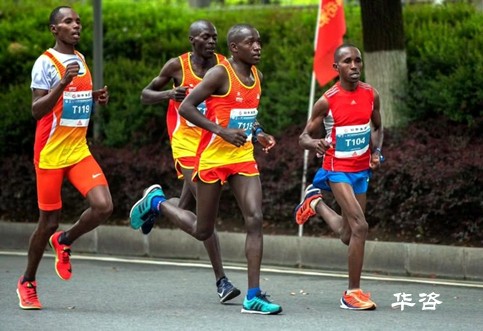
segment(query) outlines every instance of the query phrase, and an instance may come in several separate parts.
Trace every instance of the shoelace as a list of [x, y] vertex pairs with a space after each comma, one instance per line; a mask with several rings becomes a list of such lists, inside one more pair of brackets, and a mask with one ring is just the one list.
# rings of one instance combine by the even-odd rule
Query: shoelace
[[363, 291], [359, 291], [357, 292], [353, 292], [352, 294], [348, 294], [345, 300], [347, 300], [351, 305], [358, 302], [364, 302], [371, 301], [371, 295], [368, 291], [368, 293], [361, 292]]
[[25, 286], [26, 290], [26, 294], [28, 301], [33, 302], [38, 301], [36, 290], [36, 286], [32, 283], [31, 282], [27, 282], [27, 285]]
[[64, 248], [61, 255], [62, 255], [61, 257], [62, 263], [66, 264], [69, 263], [69, 259], [70, 259], [71, 252], [70, 248]]
[[[310, 214], [314, 213], [310, 205], [312, 201], [315, 198], [311, 198], [314, 197], [312, 196], [307, 199], [311, 199], [309, 203], [305, 203], [305, 202], [301, 205], [300, 209], [300, 213], [305, 216], [306, 214]], [[318, 195], [316, 195], [313, 196], [317, 196]]]
[[261, 294], [257, 296], [257, 297], [266, 302], [271, 303], [272, 301], [268, 299], [271, 296], [269, 295], [265, 292], [262, 292]]
[[367, 300], [370, 300], [371, 299], [371, 295], [370, 292], [365, 293], [361, 291], [356, 293], [360, 298]]

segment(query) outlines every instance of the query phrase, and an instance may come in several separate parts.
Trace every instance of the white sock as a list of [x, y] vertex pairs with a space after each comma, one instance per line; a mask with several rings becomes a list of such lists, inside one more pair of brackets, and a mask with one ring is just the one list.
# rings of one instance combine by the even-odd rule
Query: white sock
[[320, 196], [319, 198], [317, 198], [311, 201], [310, 204], [310, 208], [315, 211], [317, 210], [315, 209], [317, 205], [322, 199]]

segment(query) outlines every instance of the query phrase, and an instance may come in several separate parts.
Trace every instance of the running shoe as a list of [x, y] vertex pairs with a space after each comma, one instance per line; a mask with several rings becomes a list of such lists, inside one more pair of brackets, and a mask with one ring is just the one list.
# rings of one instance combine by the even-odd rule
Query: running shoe
[[[157, 213], [151, 213], [147, 219], [141, 226], [141, 231], [144, 235], [148, 235], [151, 231], [154, 226], [155, 223], [158, 218], [158, 216], [159, 212]], [[150, 188], [146, 188], [143, 192], [143, 197], [145, 196], [147, 191], [153, 187], [148, 187]]]
[[[138, 229], [146, 222], [151, 219], [154, 226], [154, 221], [152, 221], [152, 218], [157, 218], [159, 215], [159, 211], [151, 209], [153, 198], [158, 197], [165, 200], [165, 196], [163, 191], [160, 185], [156, 184], [151, 186], [144, 190], [142, 198], [135, 203], [131, 209], [130, 214], [130, 224], [133, 229]], [[152, 226], [150, 230], [146, 229], [147, 233], [151, 232]]]
[[261, 293], [250, 300], [245, 297], [242, 308], [241, 313], [257, 314], [270, 315], [277, 314], [282, 312], [282, 306], [275, 304], [268, 300], [268, 295], [265, 293]]
[[63, 231], [58, 231], [53, 234], [49, 239], [49, 244], [53, 251], [55, 255], [55, 270], [57, 274], [61, 279], [65, 280], [69, 280], [72, 275], [72, 269], [70, 261], [70, 257], [71, 253], [70, 246], [65, 245], [59, 243], [59, 238]]
[[312, 217], [316, 215], [316, 210], [312, 209], [310, 205], [313, 200], [320, 198], [322, 198], [321, 190], [315, 187], [311, 184], [306, 188], [304, 196], [302, 202], [297, 205], [295, 209], [295, 216], [297, 224], [301, 225], [308, 221]]
[[354, 291], [348, 294], [346, 290], [340, 300], [340, 308], [352, 310], [373, 310], [377, 307], [375, 303], [371, 300], [371, 296], [369, 292], [365, 293], [359, 289]]
[[19, 307], [26, 310], [39, 310], [43, 308], [38, 298], [36, 290], [37, 284], [35, 280], [31, 282], [27, 281], [20, 283], [24, 276], [21, 276], [18, 281], [17, 287], [16, 291], [19, 299]]
[[219, 281], [217, 285], [217, 292], [220, 299], [220, 303], [224, 303], [240, 295], [240, 290], [235, 287], [228, 279], [227, 277], [222, 277]]
[[153, 213], [154, 214], [150, 214], [148, 218], [141, 226], [141, 231], [144, 235], [148, 235], [151, 231], [153, 228], [158, 216]]

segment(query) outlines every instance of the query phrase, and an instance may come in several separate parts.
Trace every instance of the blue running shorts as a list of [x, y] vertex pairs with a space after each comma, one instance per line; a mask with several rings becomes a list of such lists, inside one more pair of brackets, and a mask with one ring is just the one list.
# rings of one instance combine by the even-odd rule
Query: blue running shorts
[[319, 189], [327, 191], [331, 191], [330, 187], [329, 182], [337, 183], [341, 183], [341, 182], [350, 184], [353, 188], [355, 194], [363, 194], [367, 192], [369, 181], [372, 175], [372, 171], [370, 169], [359, 172], [338, 172], [330, 171], [320, 168], [315, 175], [312, 184]]

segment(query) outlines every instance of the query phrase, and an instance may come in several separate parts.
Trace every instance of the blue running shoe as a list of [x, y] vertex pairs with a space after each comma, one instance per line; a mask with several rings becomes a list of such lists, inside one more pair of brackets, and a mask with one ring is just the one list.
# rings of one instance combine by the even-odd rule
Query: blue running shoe
[[151, 209], [153, 198], [158, 197], [165, 200], [165, 196], [163, 191], [160, 185], [155, 184], [151, 186], [144, 190], [143, 197], [132, 206], [130, 213], [130, 224], [133, 229], [139, 229], [144, 223], [153, 218], [157, 218], [159, 215], [159, 211]]
[[240, 290], [238, 289], [229, 281], [227, 277], [222, 277], [217, 283], [217, 292], [220, 299], [220, 303], [224, 303], [240, 295]]
[[245, 297], [242, 308], [241, 313], [258, 314], [269, 315], [273, 315], [282, 312], [282, 306], [275, 304], [268, 300], [266, 293], [261, 293], [250, 300]]

